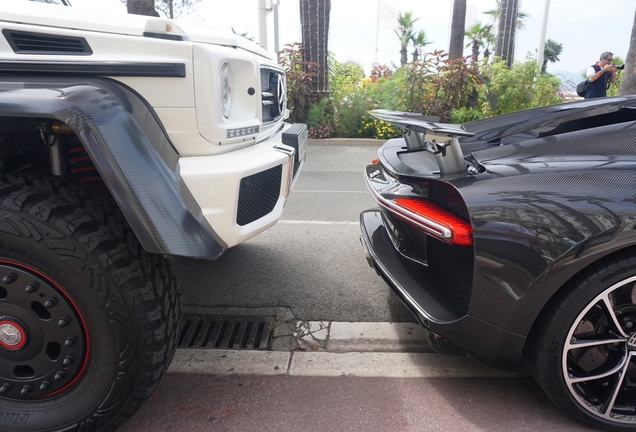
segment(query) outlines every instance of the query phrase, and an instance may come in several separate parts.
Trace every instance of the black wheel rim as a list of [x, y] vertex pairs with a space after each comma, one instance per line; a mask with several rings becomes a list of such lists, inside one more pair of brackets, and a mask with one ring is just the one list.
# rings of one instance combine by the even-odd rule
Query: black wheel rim
[[632, 277], [610, 287], [597, 296], [579, 315], [570, 328], [564, 347], [562, 360], [564, 378], [571, 395], [586, 410], [595, 416], [607, 421], [636, 425], [636, 277]]
[[61, 394], [73, 386], [85, 370], [89, 351], [85, 321], [73, 301], [60, 286], [54, 283], [37, 270], [15, 263], [0, 261], [0, 398], [23, 400], [43, 399]]

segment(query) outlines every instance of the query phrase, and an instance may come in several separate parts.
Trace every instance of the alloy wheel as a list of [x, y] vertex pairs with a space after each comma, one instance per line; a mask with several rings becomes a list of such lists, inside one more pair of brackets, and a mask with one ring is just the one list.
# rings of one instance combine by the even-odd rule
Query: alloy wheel
[[572, 324], [564, 345], [562, 357], [562, 368], [567, 388], [573, 398], [586, 410], [598, 418], [615, 422], [636, 425], [636, 277], [632, 277], [619, 282], [603, 291], [587, 305]]

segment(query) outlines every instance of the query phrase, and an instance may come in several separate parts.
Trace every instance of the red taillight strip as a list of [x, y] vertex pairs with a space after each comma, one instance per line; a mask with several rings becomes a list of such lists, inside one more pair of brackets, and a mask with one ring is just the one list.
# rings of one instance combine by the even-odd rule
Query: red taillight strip
[[432, 235], [445, 241], [450, 241], [453, 237], [452, 232], [448, 227], [438, 224], [433, 221], [419, 215], [413, 213], [397, 205], [391, 205], [392, 201], [382, 201], [379, 203], [389, 210], [395, 215], [401, 219], [414, 225]]
[[450, 231], [451, 235], [448, 239], [450, 243], [459, 245], [472, 246], [472, 228], [469, 223], [452, 213], [432, 202], [428, 200], [419, 198], [403, 198], [399, 197], [392, 200], [399, 206], [420, 217], [423, 217], [434, 223], [445, 227]]
[[452, 231], [447, 227], [427, 218], [412, 212], [407, 209], [396, 204], [394, 201], [386, 199], [377, 192], [368, 182], [368, 177], [367, 180], [367, 185], [372, 195], [378, 203], [408, 222], [414, 224], [428, 233], [449, 242], [452, 237]]
[[380, 194], [373, 186], [369, 177], [365, 175], [365, 180], [368, 188], [375, 200], [381, 205], [386, 208], [399, 218], [418, 227], [427, 233], [446, 242], [458, 245], [473, 246], [472, 232], [472, 228], [470, 224], [454, 214], [424, 198], [406, 197], [400, 197], [393, 199], [387, 199]]

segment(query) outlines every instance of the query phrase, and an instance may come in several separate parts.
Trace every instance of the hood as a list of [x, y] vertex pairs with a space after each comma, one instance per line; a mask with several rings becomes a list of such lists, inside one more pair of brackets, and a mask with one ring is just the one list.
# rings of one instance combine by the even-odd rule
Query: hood
[[193, 42], [226, 46], [242, 49], [269, 59], [276, 58], [258, 45], [241, 36], [230, 33], [210, 26], [184, 21], [120, 13], [114, 13], [110, 15], [58, 5], [35, 2], [13, 1], [2, 1], [2, 8], [0, 15], [0, 22], [16, 22], [44, 27], [65, 28], [94, 32], [99, 32], [142, 37], [146, 29], [165, 28], [167, 24], [177, 27]]

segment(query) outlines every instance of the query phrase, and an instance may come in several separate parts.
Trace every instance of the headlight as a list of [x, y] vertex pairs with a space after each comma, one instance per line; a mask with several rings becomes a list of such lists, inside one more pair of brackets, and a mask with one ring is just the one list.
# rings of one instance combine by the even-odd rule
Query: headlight
[[224, 64], [221, 69], [220, 77], [221, 85], [221, 92], [222, 112], [225, 118], [227, 118], [230, 116], [231, 106], [231, 91], [229, 75], [229, 70], [227, 64]]

